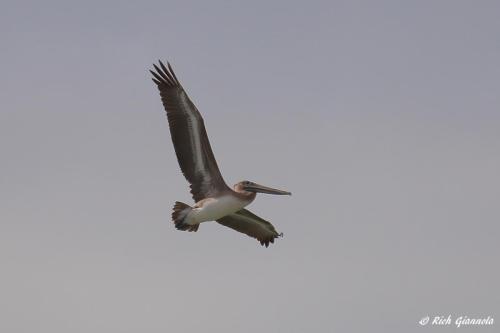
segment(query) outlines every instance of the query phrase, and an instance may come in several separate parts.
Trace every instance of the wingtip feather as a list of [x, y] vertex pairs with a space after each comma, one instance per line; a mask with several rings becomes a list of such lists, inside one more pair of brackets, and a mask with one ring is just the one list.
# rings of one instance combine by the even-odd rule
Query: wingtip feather
[[[172, 68], [169, 62], [167, 62], [167, 66], [165, 66], [163, 62], [160, 60], [158, 60], [159, 66], [161, 67], [159, 67], [155, 64], [153, 64], [155, 71], [150, 70], [150, 73], [154, 76], [155, 80], [153, 81], [159, 85], [162, 84], [165, 84], [170, 87], [180, 86], [180, 83], [172, 69]], [[159, 83], [155, 82], [159, 80]]]
[[172, 75], [176, 82], [176, 83], [180, 85], [179, 81], [176, 76], [175, 72], [174, 72], [172, 67], [170, 63], [168, 62], [167, 61], [167, 65]]

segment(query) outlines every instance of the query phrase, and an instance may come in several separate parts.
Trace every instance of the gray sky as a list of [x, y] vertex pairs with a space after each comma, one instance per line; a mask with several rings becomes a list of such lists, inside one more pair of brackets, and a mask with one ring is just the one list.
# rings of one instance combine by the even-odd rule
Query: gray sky
[[[0, 66], [0, 190], [0, 332], [36, 332], [398, 332], [449, 331], [453, 328], [419, 327], [418, 322], [424, 315], [491, 316], [500, 321], [499, 255], [500, 141], [500, 38], [499, 3], [486, 1], [422, 1], [228, 2], [144, 1], [28, 2], [3, 2], [0, 14], [1, 61]], [[213, 223], [202, 224], [198, 233], [177, 232], [169, 220], [175, 200], [191, 202], [186, 182], [179, 171], [160, 99], [147, 71], [158, 58], [169, 61], [203, 115], [216, 157], [228, 184], [247, 179], [292, 191], [293, 197], [258, 196], [249, 209], [272, 222], [286, 236], [266, 250], [253, 239]], [[472, 328], [485, 332], [499, 329], [495, 327]]]

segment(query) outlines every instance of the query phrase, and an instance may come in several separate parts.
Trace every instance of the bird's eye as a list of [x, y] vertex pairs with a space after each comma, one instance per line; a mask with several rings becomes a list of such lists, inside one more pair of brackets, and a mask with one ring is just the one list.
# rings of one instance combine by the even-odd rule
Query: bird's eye
[[244, 183], [245, 185], [249, 185], [251, 183], [249, 181], [245, 181]]

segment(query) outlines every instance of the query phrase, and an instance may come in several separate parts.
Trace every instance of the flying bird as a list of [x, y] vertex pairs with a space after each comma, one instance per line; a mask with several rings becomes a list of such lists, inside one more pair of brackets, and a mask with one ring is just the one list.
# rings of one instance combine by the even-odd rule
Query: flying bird
[[177, 201], [173, 207], [172, 220], [178, 230], [196, 232], [201, 222], [214, 221], [254, 238], [267, 247], [283, 234], [277, 232], [272, 224], [243, 208], [255, 200], [256, 193], [263, 193], [279, 195], [292, 195], [289, 192], [268, 187], [247, 180], [241, 181], [234, 185], [232, 189], [226, 184], [220, 172], [210, 145], [202, 116], [185, 91], [168, 62], [167, 67], [159, 60], [159, 67], [153, 64], [155, 71], [149, 70], [153, 76], [152, 80], [158, 87], [163, 105], [166, 111], [172, 140], [179, 165], [185, 177], [190, 184], [192, 196], [195, 202], [193, 206]]

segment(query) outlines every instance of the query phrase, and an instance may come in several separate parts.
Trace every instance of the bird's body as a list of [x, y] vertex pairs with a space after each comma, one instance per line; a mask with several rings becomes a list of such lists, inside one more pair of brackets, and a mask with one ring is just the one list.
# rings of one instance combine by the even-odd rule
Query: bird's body
[[270, 188], [247, 181], [243, 181], [234, 185], [233, 189], [229, 188], [223, 179], [212, 151], [201, 115], [189, 98], [169, 65], [168, 69], [160, 62], [161, 69], [155, 65], [156, 72], [150, 71], [154, 77], [153, 81], [157, 84], [167, 114], [172, 139], [179, 164], [184, 175], [191, 185], [191, 192], [196, 203], [193, 207], [181, 202], [176, 202], [173, 209], [172, 218], [177, 230], [197, 231], [200, 223], [208, 221], [214, 221], [258, 239], [266, 247], [280, 236], [271, 224], [255, 215], [244, 208], [254, 200], [257, 192], [283, 195], [292, 193]]
[[189, 219], [188, 224], [198, 224], [202, 222], [215, 221], [227, 215], [235, 213], [251, 203], [254, 199], [245, 200], [229, 193], [221, 196], [207, 198], [200, 201], [195, 204], [188, 217]]

